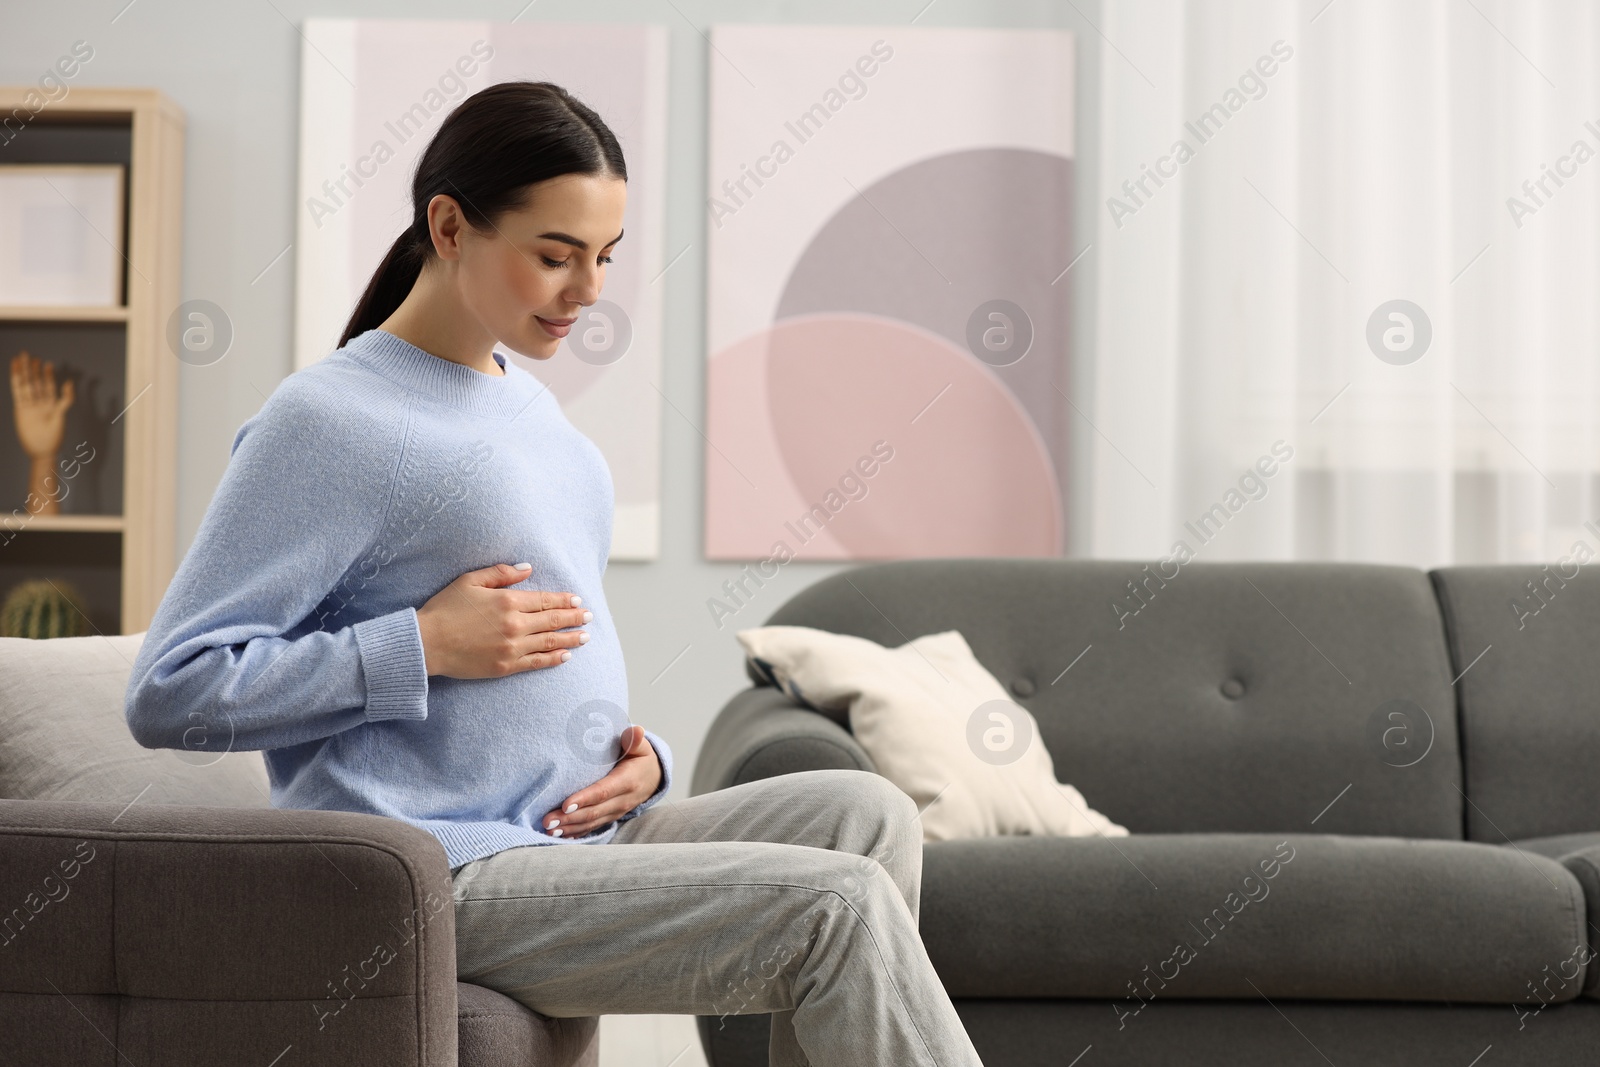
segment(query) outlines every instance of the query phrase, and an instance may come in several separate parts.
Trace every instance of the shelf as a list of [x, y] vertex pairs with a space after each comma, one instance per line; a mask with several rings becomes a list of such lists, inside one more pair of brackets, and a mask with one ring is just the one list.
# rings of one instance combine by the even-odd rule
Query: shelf
[[45, 306], [6, 305], [0, 304], [0, 321], [118, 322], [127, 322], [129, 308], [123, 306]]
[[124, 227], [125, 268], [123, 306], [22, 306], [20, 292], [0, 299], [0, 357], [24, 348], [76, 378], [77, 387], [63, 444], [63, 459], [84, 443], [95, 449], [93, 460], [73, 478], [72, 493], [63, 506], [96, 513], [44, 516], [27, 513], [9, 402], [0, 397], [0, 482], [6, 502], [0, 511], [0, 597], [19, 582], [43, 576], [72, 583], [87, 601], [95, 628], [105, 633], [136, 633], [146, 628], [170, 581], [176, 560], [175, 487], [179, 366], [167, 347], [166, 328], [172, 309], [182, 302], [181, 274], [185, 119], [182, 110], [157, 89], [81, 86], [40, 110], [35, 84], [0, 85], [0, 115], [12, 115], [26, 128], [6, 146], [7, 163], [121, 165], [126, 168]]
[[0, 552], [0, 598], [26, 581], [48, 580], [64, 592], [76, 595], [89, 618], [88, 632], [106, 634], [137, 632], [127, 630], [121, 622], [122, 605], [121, 574], [125, 534], [78, 531], [64, 531], [40, 535], [25, 533], [10, 540]]
[[0, 530], [22, 532], [26, 531], [49, 532], [71, 531], [92, 532], [122, 532], [125, 527], [125, 518], [119, 515], [35, 515], [31, 517], [11, 515], [0, 513]]

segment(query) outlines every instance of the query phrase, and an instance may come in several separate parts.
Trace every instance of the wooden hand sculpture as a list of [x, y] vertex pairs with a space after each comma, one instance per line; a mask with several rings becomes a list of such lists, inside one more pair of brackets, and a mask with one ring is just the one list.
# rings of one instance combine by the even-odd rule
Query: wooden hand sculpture
[[29, 511], [38, 514], [60, 514], [60, 480], [55, 474], [55, 466], [64, 436], [66, 414], [74, 400], [74, 383], [69, 379], [63, 381], [58, 392], [53, 364], [30, 356], [26, 351], [21, 351], [11, 360], [10, 375], [15, 425], [22, 449], [30, 461], [29, 490]]

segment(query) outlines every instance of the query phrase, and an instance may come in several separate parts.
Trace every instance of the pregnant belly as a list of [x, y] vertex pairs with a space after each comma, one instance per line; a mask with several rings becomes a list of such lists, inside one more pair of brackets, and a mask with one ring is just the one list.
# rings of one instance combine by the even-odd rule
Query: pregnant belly
[[615, 644], [596, 640], [575, 651], [573, 659], [556, 666], [493, 679], [430, 678], [427, 720], [384, 720], [357, 728], [367, 731], [370, 773], [408, 793], [435, 797], [425, 817], [449, 819], [488, 818], [536, 825], [541, 816], [572, 793], [603, 778], [621, 753], [616, 739], [628, 724], [626, 674]]

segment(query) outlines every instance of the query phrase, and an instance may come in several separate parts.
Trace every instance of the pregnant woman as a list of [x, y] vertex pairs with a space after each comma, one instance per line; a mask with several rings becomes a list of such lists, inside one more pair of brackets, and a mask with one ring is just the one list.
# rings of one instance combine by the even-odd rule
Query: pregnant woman
[[618, 141], [596, 113], [552, 83], [506, 82], [475, 93], [446, 117], [413, 176], [411, 223], [385, 256], [333, 353], [288, 377], [236, 434], [229, 464], [193, 542], [151, 623], [131, 675], [125, 711], [132, 734], [145, 747], [264, 751], [274, 807], [362, 812], [404, 820], [438, 837], [452, 869], [459, 978], [499, 990], [547, 1016], [772, 1013], [771, 1064], [972, 1066], [981, 1063], [926, 954], [917, 929], [922, 840], [914, 802], [879, 775], [846, 769], [793, 773], [671, 802], [672, 753], [661, 737], [629, 722], [625, 663], [601, 583], [611, 541], [613, 486], [600, 450], [568, 422], [551, 391], [497, 350], [550, 360], [583, 308], [596, 302], [623, 231], [627, 173]]

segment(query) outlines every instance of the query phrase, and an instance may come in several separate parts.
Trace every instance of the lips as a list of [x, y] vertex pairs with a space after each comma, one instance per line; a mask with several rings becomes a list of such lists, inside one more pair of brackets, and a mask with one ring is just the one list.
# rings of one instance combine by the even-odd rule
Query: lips
[[577, 321], [575, 317], [562, 320], [550, 320], [536, 314], [535, 318], [539, 321], [546, 332], [558, 338], [567, 336], [573, 324]]

